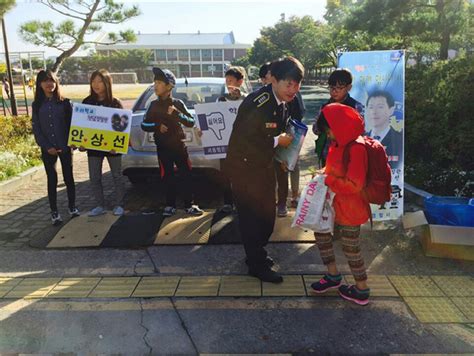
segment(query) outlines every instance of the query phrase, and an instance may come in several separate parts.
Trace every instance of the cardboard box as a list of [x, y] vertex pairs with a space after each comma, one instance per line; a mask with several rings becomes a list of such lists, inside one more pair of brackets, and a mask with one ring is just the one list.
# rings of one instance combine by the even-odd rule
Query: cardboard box
[[403, 225], [405, 229], [418, 228], [420, 240], [424, 251], [425, 256], [457, 259], [474, 261], [474, 228], [470, 227], [439, 225], [429, 224], [425, 216], [423, 211], [419, 211], [412, 213], [408, 213], [403, 216]]

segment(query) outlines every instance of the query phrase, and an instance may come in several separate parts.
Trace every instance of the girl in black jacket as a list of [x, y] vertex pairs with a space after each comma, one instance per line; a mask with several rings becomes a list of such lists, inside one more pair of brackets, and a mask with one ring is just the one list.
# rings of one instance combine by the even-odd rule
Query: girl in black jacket
[[34, 136], [37, 143], [41, 148], [41, 157], [44, 164], [47, 176], [48, 196], [51, 212], [51, 220], [53, 225], [57, 225], [61, 223], [62, 219], [58, 211], [57, 204], [57, 185], [58, 181], [56, 167], [58, 156], [61, 163], [64, 181], [67, 189], [69, 212], [72, 218], [81, 215], [75, 205], [75, 184], [73, 176], [72, 153], [71, 149], [67, 145], [72, 113], [72, 108], [69, 99], [63, 98], [60, 92], [59, 83], [58, 79], [54, 73], [49, 70], [42, 70], [37, 74], [35, 99], [32, 105], [33, 109], [32, 124]]

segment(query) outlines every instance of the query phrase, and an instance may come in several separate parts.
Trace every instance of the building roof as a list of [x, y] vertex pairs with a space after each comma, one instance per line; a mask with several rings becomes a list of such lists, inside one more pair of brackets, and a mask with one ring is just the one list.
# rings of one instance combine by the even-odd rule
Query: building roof
[[[95, 49], [124, 49], [147, 48], [175, 48], [184, 47], [189, 48], [216, 47], [221, 48], [225, 47], [232, 48], [250, 48], [251, 45], [236, 42], [233, 32], [225, 33], [200, 33], [199, 31], [195, 33], [176, 33], [154, 34], [137, 34], [137, 41], [132, 43], [122, 43], [111, 45], [97, 45]], [[106, 33], [97, 40], [104, 42], [107, 42]]]

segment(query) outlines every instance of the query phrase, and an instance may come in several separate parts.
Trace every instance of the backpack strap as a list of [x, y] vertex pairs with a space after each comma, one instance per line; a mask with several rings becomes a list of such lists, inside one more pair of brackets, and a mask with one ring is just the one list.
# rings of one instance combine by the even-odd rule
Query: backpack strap
[[[353, 145], [358, 143], [361, 144], [363, 143], [358, 142], [354, 140], [350, 142], [344, 147], [343, 156], [343, 164], [345, 173], [347, 173], [349, 161], [350, 161], [350, 150]], [[369, 217], [371, 225], [371, 230], [373, 230], [373, 222], [372, 213], [370, 205], [370, 203], [367, 203], [368, 207]], [[365, 197], [364, 189], [362, 192]]]

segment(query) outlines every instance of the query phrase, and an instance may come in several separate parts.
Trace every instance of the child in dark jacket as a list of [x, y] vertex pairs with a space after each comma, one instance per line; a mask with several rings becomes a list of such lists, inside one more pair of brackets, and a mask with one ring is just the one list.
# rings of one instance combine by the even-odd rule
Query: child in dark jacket
[[152, 102], [149, 107], [142, 125], [143, 130], [149, 132], [154, 132], [155, 145], [156, 143], [161, 176], [165, 185], [166, 191], [166, 206], [163, 212], [163, 216], [173, 216], [176, 212], [176, 180], [174, 170], [175, 163], [183, 182], [184, 186], [182, 188], [184, 199], [185, 213], [192, 215], [202, 215], [203, 211], [196, 205], [192, 205], [192, 194], [191, 165], [186, 147], [183, 141], [185, 135], [182, 126], [190, 127], [194, 127], [194, 119], [182, 101], [171, 97], [172, 90], [176, 83], [176, 79], [173, 73], [168, 70], [154, 67], [153, 70], [155, 76], [154, 81], [154, 88], [157, 99]]
[[51, 213], [51, 220], [53, 225], [57, 225], [61, 223], [62, 219], [58, 211], [57, 204], [57, 186], [58, 180], [56, 168], [56, 164], [59, 157], [61, 163], [64, 181], [66, 185], [69, 207], [69, 214], [73, 217], [79, 216], [79, 211], [75, 205], [75, 185], [73, 174], [72, 151], [67, 145], [72, 113], [72, 108], [69, 100], [62, 97], [59, 86], [59, 82], [55, 74], [49, 70], [42, 70], [37, 74], [35, 98], [32, 106], [33, 110], [32, 123], [33, 131], [36, 142], [41, 148], [41, 157], [46, 171], [47, 177], [48, 196]]
[[[356, 285], [341, 285], [342, 277], [337, 269], [331, 234], [314, 233], [323, 263], [328, 267], [328, 273], [319, 281], [312, 284], [312, 288], [315, 293], [322, 293], [333, 288], [339, 288], [339, 293], [343, 298], [354, 302], [360, 305], [367, 305], [370, 291], [367, 285], [367, 276], [360, 248], [360, 225], [365, 223], [370, 217], [370, 210], [368, 202], [363, 193], [363, 189], [366, 184], [366, 178], [368, 167], [368, 158], [366, 149], [363, 144], [364, 124], [362, 117], [354, 108], [338, 103], [332, 103], [325, 106], [318, 121], [318, 129], [326, 134], [332, 141], [330, 146], [324, 171], [326, 175], [325, 183], [335, 194], [333, 205], [335, 212], [335, 221], [334, 234], [341, 237], [343, 250], [355, 280]], [[344, 164], [344, 152], [347, 145], [354, 141], [362, 144], [354, 144], [349, 147], [347, 168]]]

